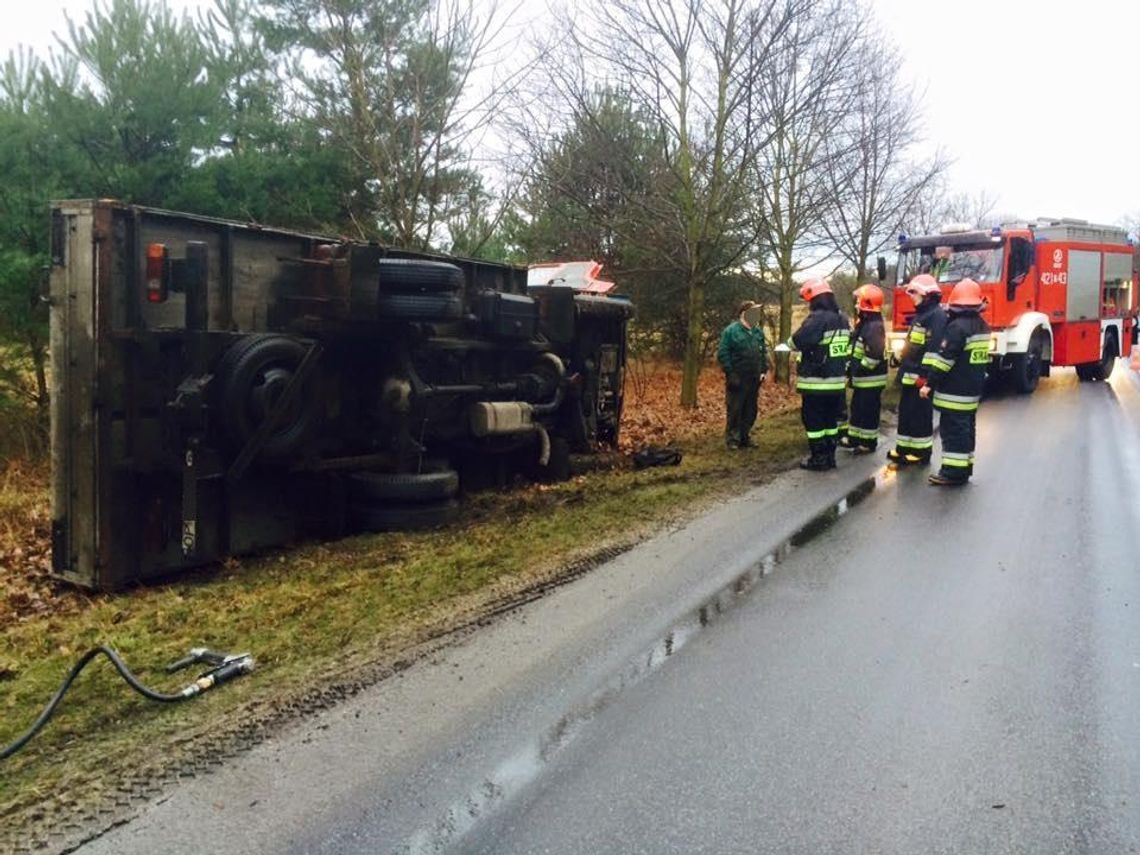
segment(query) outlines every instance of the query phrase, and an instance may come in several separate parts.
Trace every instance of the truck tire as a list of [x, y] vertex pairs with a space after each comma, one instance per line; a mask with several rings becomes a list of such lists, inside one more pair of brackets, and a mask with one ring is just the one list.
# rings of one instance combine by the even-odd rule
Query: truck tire
[[464, 281], [463, 272], [458, 266], [445, 262], [411, 259], [386, 258], [379, 260], [379, 291], [400, 294], [416, 294], [438, 292], [454, 293], [462, 288]]
[[438, 293], [406, 294], [402, 293], [381, 293], [377, 295], [376, 308], [379, 319], [419, 320], [426, 321], [460, 319], [463, 314], [463, 302], [461, 296], [455, 293], [442, 292]]
[[424, 530], [442, 527], [454, 521], [458, 513], [458, 503], [454, 500], [447, 500], [443, 502], [402, 507], [398, 506], [386, 506], [356, 503], [349, 506], [349, 524], [355, 531], [372, 532]]
[[387, 501], [403, 503], [431, 502], [449, 499], [455, 496], [459, 487], [459, 477], [457, 471], [447, 469], [436, 472], [400, 473], [358, 472], [348, 476], [348, 488], [350, 497], [363, 503], [383, 502]]
[[[215, 369], [220, 382], [220, 404], [218, 412], [223, 428], [237, 450], [243, 447], [253, 436], [288, 384], [307, 352], [305, 345], [293, 338], [281, 335], [256, 335], [242, 339], [225, 352]], [[291, 457], [302, 449], [320, 421], [321, 408], [314, 375], [310, 375], [279, 424], [268, 437], [257, 458], [264, 460], [279, 460]]]
[[1112, 329], [1107, 333], [1104, 348], [1100, 362], [1098, 366], [1099, 372], [1099, 379], [1104, 380], [1111, 375], [1120, 352], [1115, 329]]
[[1115, 330], [1110, 330], [1106, 335], [1105, 343], [1100, 361], [1076, 366], [1079, 379], [1083, 381], [1090, 381], [1105, 380], [1112, 372], [1119, 353], [1119, 349], [1117, 344]]
[[1012, 365], [1008, 376], [1015, 391], [1021, 394], [1030, 394], [1037, 388], [1042, 372], [1044, 344], [1040, 335], [1035, 332], [1031, 338], [1027, 352], [1016, 356], [1011, 359]]

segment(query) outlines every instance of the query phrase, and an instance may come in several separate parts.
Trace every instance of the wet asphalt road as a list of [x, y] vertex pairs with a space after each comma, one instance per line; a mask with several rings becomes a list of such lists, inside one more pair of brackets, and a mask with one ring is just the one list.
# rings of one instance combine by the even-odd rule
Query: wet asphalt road
[[187, 782], [80, 851], [87, 853], [303, 852], [626, 853], [1115, 853], [1140, 851], [1140, 410], [1140, 382], [1120, 365], [1110, 383], [1078, 384], [1072, 372], [1059, 372], [1030, 398], [1007, 397], [983, 404], [975, 484], [944, 492], [926, 486], [924, 470], [886, 477], [872, 494], [750, 584], [704, 628], [676, 621], [700, 603], [721, 602], [741, 571], [764, 564], [764, 556], [814, 513], [874, 472], [874, 462], [843, 460], [839, 471], [816, 476], [796, 472], [662, 535], [323, 715], [300, 723], [206, 777]]
[[919, 472], [904, 472], [785, 563], [748, 602], [692, 642], [664, 669], [605, 710], [526, 795], [464, 842], [463, 851], [489, 853], [688, 852], [905, 853], [932, 852], [1121, 853], [1140, 849], [1140, 384], [1121, 365], [1110, 383], [1078, 384], [1070, 372], [1059, 372], [1033, 396], [988, 402], [981, 418], [976, 483], [962, 490], [938, 492]]

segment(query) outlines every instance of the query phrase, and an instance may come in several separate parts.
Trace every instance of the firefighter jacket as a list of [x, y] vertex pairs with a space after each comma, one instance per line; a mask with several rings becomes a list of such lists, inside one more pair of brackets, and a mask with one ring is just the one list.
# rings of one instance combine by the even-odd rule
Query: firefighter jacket
[[903, 386], [915, 386], [920, 377], [925, 379], [929, 373], [929, 366], [924, 364], [924, 356], [938, 346], [942, 339], [947, 322], [946, 310], [939, 303], [929, 304], [924, 301], [923, 305], [918, 309], [912, 321], [906, 337], [904, 347], [899, 357], [900, 365], [897, 376]]
[[884, 359], [885, 347], [885, 331], [882, 316], [876, 313], [862, 313], [852, 335], [852, 347], [849, 369], [852, 387], [858, 389], [884, 388], [887, 383], [887, 366]]
[[933, 406], [941, 410], [960, 412], [972, 412], [977, 410], [982, 394], [987, 368], [989, 364], [990, 328], [976, 311], [952, 311], [941, 340], [924, 358], [924, 366], [929, 369], [927, 381], [932, 390]]
[[813, 307], [807, 318], [792, 336], [788, 345], [801, 352], [797, 381], [797, 391], [803, 394], [830, 394], [843, 393], [846, 387], [847, 360], [850, 354], [850, 333], [847, 319], [840, 312], [830, 309]]
[[760, 377], [768, 371], [767, 344], [762, 330], [756, 326], [751, 328], [746, 327], [738, 320], [726, 327], [721, 336], [717, 351], [717, 359], [726, 374], [736, 374], [749, 377]]

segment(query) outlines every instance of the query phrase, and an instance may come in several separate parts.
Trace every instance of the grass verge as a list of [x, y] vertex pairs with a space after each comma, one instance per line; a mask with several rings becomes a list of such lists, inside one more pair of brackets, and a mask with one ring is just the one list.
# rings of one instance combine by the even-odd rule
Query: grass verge
[[541, 583], [556, 580], [569, 564], [601, 549], [631, 545], [671, 521], [694, 514], [716, 498], [765, 481], [790, 466], [804, 446], [797, 411], [786, 410], [767, 417], [757, 430], [758, 449], [730, 452], [723, 449], [719, 435], [685, 440], [681, 467], [594, 472], [565, 483], [468, 497], [461, 523], [440, 532], [362, 536], [246, 560], [162, 586], [111, 596], [97, 596], [74, 612], [24, 618], [5, 629], [0, 660], [0, 745], [20, 735], [57, 687], [70, 664], [86, 649], [102, 642], [113, 644], [147, 684], [174, 688], [160, 667], [197, 645], [253, 651], [260, 667], [251, 675], [184, 706], [154, 705], [131, 693], [102, 659], [81, 676], [46, 730], [22, 752], [4, 763], [0, 786], [0, 827], [27, 831], [50, 826], [94, 800], [114, 805], [119, 782], [137, 777], [138, 768], [194, 750], [196, 739], [235, 726], [255, 711], [289, 704], [311, 687], [364, 663], [381, 661], [474, 620]]

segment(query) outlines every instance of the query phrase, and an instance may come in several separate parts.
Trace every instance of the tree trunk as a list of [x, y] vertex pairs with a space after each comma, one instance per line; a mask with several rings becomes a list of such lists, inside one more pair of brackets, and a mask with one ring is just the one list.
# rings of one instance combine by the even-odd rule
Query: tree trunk
[[698, 403], [698, 381], [702, 358], [701, 348], [704, 293], [704, 283], [694, 280], [689, 283], [688, 313], [683, 368], [681, 403], [684, 408], [695, 408]]
[[[795, 289], [795, 284], [790, 271], [781, 271], [780, 288], [779, 343], [786, 342], [791, 334], [793, 303], [793, 296]], [[776, 353], [776, 378], [778, 382], [790, 384], [791, 375], [790, 370], [790, 353]]]

